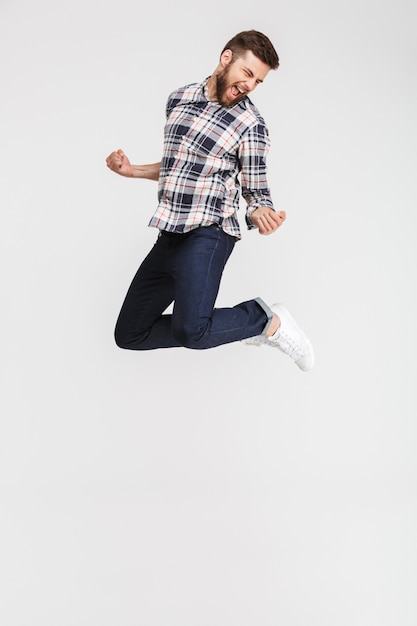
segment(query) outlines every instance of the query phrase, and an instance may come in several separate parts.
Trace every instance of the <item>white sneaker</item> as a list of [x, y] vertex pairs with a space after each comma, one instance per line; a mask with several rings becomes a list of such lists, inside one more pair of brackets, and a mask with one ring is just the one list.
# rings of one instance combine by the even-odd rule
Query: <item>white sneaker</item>
[[269, 345], [272, 347], [277, 347], [291, 358], [302, 371], [308, 371], [312, 369], [314, 365], [314, 353], [313, 348], [309, 340], [294, 320], [285, 307], [281, 304], [275, 304], [271, 306], [271, 310], [278, 315], [281, 321], [281, 325], [270, 338], [265, 335], [261, 335], [244, 340], [246, 344], [259, 346], [264, 345]]

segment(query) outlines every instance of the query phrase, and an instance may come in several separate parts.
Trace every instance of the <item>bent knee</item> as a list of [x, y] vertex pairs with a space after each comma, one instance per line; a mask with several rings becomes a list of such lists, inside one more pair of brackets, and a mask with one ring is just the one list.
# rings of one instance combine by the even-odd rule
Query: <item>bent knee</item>
[[137, 333], [130, 333], [122, 330], [120, 327], [116, 326], [114, 333], [114, 339], [117, 346], [122, 349], [133, 350], [140, 350], [143, 337]]
[[205, 349], [209, 347], [205, 341], [205, 330], [200, 328], [192, 327], [182, 325], [176, 327], [172, 329], [173, 335], [176, 341], [182, 346], [189, 349], [200, 350]]
[[129, 347], [129, 342], [127, 336], [124, 334], [116, 327], [115, 331], [114, 332], [114, 339], [117, 346], [122, 349], [128, 349]]

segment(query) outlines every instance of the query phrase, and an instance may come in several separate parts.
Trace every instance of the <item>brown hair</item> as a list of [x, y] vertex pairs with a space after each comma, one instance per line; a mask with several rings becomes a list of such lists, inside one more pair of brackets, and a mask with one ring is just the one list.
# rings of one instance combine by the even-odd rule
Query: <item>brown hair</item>
[[247, 51], [250, 51], [263, 62], [268, 65], [271, 69], [277, 69], [279, 65], [279, 57], [274, 47], [268, 37], [259, 31], [253, 30], [241, 32], [234, 36], [224, 47], [222, 54], [225, 50], [230, 49], [234, 56], [244, 56]]

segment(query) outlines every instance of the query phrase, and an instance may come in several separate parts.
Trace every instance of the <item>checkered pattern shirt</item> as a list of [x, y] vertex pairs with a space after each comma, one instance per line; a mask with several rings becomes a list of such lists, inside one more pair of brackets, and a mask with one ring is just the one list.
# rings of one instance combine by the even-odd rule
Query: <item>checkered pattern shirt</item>
[[207, 226], [215, 223], [220, 224], [225, 232], [241, 239], [241, 234], [237, 214], [239, 206], [240, 190], [247, 205], [246, 220], [248, 228], [252, 228], [249, 215], [259, 206], [273, 206], [266, 177], [266, 157], [271, 145], [265, 123], [258, 110], [247, 97], [230, 107], [224, 107], [208, 99], [207, 79], [201, 83], [194, 84], [178, 89], [169, 96], [166, 109], [167, 119], [164, 132], [164, 147], [160, 170], [158, 193], [158, 207], [149, 225], [165, 231], [183, 233], [200, 226]]

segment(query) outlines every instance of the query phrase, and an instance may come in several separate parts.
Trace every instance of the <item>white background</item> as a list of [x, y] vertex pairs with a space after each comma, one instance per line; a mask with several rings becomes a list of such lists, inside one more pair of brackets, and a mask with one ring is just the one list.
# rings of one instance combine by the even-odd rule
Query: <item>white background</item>
[[[416, 298], [416, 6], [411, 0], [286, 0], [255, 6], [253, 2], [167, 3], [2, 0], [0, 7], [1, 121], [1, 300], [0, 621], [3, 626], [413, 626], [417, 623]], [[131, 278], [157, 235], [146, 226], [156, 206], [156, 183], [119, 178], [105, 167], [105, 157], [120, 146], [136, 164], [160, 160], [166, 97], [175, 87], [204, 79], [215, 69], [223, 44], [237, 32], [251, 28], [264, 31], [275, 44], [282, 64], [252, 96], [271, 129], [269, 181], [277, 207], [287, 210], [287, 223], [269, 239], [246, 230], [227, 267], [217, 305], [229, 306], [255, 296], [284, 302], [312, 339], [318, 360], [314, 371], [305, 374], [277, 350], [235, 344], [200, 353], [183, 349], [140, 353], [119, 350], [113, 343], [113, 326]]]

